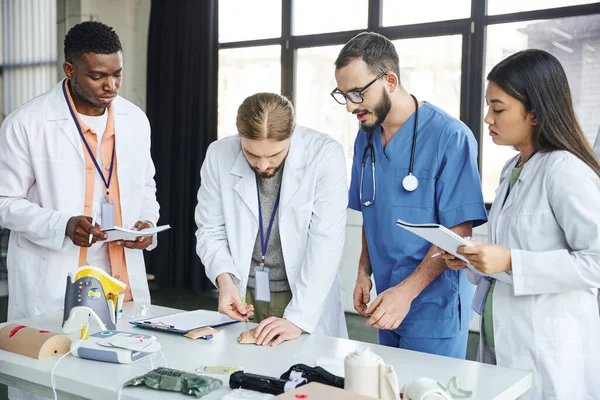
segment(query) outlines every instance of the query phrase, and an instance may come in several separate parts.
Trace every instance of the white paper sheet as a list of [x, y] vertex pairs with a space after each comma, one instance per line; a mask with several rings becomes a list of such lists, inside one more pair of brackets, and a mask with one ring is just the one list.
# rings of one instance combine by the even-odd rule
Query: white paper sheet
[[138, 320], [137, 322], [144, 323], [172, 326], [175, 330], [188, 331], [206, 326], [215, 327], [235, 321], [227, 316], [214, 311], [202, 310], [196, 310], [194, 311], [188, 311], [154, 318]]
[[144, 229], [142, 230], [131, 230], [116, 226], [111, 229], [102, 230], [109, 236], [106, 240], [108, 242], [119, 240], [134, 240], [138, 237], [152, 235], [170, 229], [170, 225], [165, 225], [157, 227]]

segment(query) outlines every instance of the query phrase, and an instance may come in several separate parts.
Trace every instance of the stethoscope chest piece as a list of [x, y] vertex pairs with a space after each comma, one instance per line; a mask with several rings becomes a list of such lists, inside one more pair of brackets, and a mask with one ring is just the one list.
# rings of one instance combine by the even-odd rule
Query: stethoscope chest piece
[[408, 191], [411, 192], [417, 189], [419, 183], [417, 177], [411, 174], [409, 174], [403, 178], [402, 183], [403, 188]]

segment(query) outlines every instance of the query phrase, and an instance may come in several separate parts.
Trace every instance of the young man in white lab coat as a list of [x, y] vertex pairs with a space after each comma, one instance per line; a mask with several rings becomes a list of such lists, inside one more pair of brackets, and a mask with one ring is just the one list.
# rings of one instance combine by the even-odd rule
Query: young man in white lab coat
[[[53, 89], [22, 106], [7, 117], [0, 131], [0, 225], [11, 230], [7, 258], [9, 293], [8, 321], [62, 310], [67, 274], [86, 264], [101, 268], [127, 284], [126, 300], [150, 301], [142, 250], [154, 247], [152, 237], [139, 237], [136, 241], [105, 242], [106, 235], [100, 228], [112, 224], [129, 228], [142, 229], [156, 224], [159, 217], [159, 206], [155, 197], [154, 167], [150, 154], [150, 127], [146, 116], [138, 107], [117, 95], [121, 83], [122, 51], [119, 39], [113, 29], [99, 22], [85, 22], [72, 27], [64, 40], [65, 60], [63, 67], [66, 78]], [[95, 212], [97, 223], [92, 225], [92, 216]]]
[[259, 325], [254, 332], [258, 344], [275, 346], [284, 341], [296, 339], [303, 333], [317, 332], [345, 338], [347, 334], [337, 273], [344, 245], [347, 201], [347, 181], [344, 155], [341, 145], [328, 136], [310, 129], [296, 126], [293, 107], [289, 100], [277, 94], [259, 93], [247, 98], [239, 108], [236, 123], [239, 134], [214, 142], [209, 148], [201, 170], [201, 184], [195, 216], [197, 226], [197, 252], [205, 267], [207, 275], [219, 289], [219, 311], [237, 320], [244, 320], [254, 314]]

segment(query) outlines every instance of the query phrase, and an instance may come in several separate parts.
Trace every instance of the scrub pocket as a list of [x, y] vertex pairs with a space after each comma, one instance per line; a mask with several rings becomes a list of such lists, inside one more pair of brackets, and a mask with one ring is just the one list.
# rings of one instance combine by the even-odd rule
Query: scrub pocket
[[393, 183], [394, 202], [395, 206], [415, 208], [429, 208], [433, 207], [434, 201], [434, 191], [432, 175], [430, 170], [418, 169], [414, 169], [413, 173], [418, 179], [418, 187], [413, 192], [405, 190], [402, 184], [403, 179], [409, 174], [408, 168], [396, 168], [395, 178]]

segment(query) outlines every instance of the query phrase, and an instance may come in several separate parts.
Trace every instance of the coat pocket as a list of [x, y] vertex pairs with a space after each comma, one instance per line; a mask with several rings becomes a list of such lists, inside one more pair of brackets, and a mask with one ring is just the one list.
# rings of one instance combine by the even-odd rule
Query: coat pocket
[[23, 238], [17, 236], [16, 243], [9, 248], [7, 256], [8, 273], [9, 295], [9, 319], [29, 317], [37, 313], [37, 309], [40, 303], [44, 301], [44, 297], [49, 294], [45, 292], [44, 287], [46, 264], [46, 260], [26, 248], [35, 246]]
[[537, 349], [537, 370], [545, 398], [584, 398], [585, 382], [584, 351], [581, 333], [582, 329], [580, 322], [575, 318], [540, 317], [536, 318], [535, 339]]

